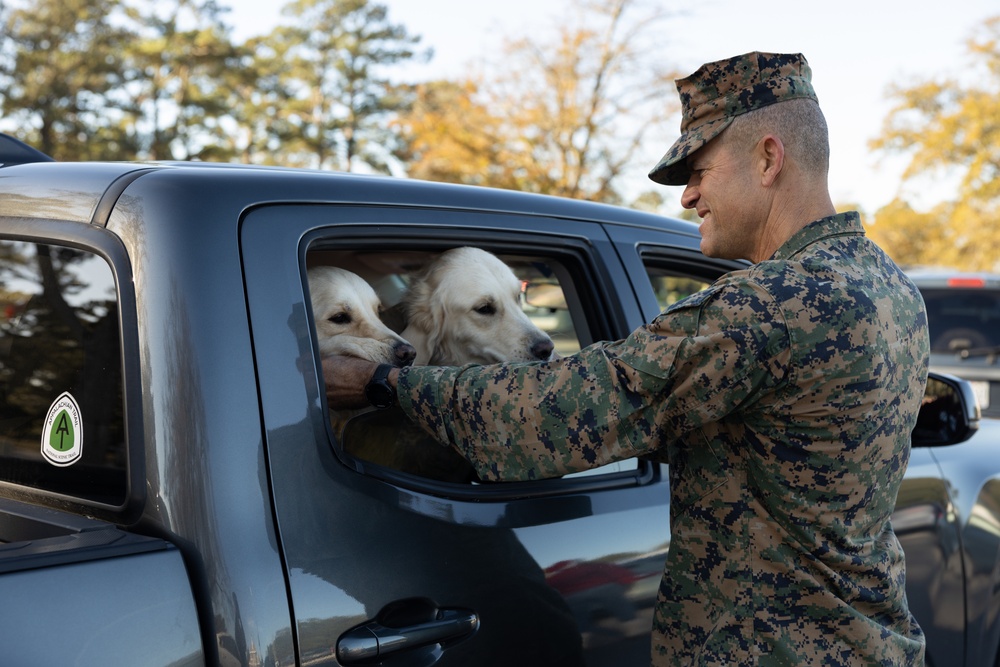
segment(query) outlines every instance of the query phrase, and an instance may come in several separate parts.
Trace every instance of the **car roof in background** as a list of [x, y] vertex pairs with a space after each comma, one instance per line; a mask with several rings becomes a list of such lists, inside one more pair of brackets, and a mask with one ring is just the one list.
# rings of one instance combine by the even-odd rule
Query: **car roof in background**
[[907, 274], [919, 288], [935, 288], [1000, 289], [1000, 274], [984, 272], [969, 272], [946, 268], [934, 267], [909, 269]]

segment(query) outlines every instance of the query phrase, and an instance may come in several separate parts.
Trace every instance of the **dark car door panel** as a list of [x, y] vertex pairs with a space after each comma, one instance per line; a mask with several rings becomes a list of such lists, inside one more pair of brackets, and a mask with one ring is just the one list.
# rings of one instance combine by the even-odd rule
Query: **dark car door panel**
[[302, 278], [303, 258], [311, 252], [346, 260], [345, 252], [396, 252], [476, 244], [494, 252], [545, 258], [567, 270], [578, 305], [576, 333], [586, 342], [624, 335], [640, 316], [637, 304], [616, 298], [603, 287], [628, 281], [601, 225], [539, 217], [412, 209], [317, 206], [261, 208], [246, 215], [241, 237], [247, 285], [254, 344], [268, 354], [257, 359], [276, 507], [303, 655], [314, 656], [337, 649], [345, 663], [361, 655], [388, 660], [440, 660], [440, 664], [509, 664], [509, 641], [518, 641], [527, 664], [640, 664], [647, 660], [652, 609], [669, 538], [667, 485], [659, 466], [639, 461], [634, 471], [513, 485], [464, 485], [436, 482], [351, 461], [329, 432], [321, 394]]

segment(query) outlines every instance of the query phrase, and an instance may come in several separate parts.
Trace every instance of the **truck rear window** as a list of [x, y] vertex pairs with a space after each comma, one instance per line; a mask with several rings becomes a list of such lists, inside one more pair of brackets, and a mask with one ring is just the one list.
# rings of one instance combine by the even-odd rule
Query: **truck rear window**
[[931, 341], [931, 352], [958, 353], [981, 350], [1000, 346], [1000, 289], [921, 288], [927, 311]]
[[108, 263], [97, 255], [75, 248], [18, 241], [0, 241], [0, 483], [14, 484], [109, 505], [123, 505], [127, 491], [127, 469], [122, 400], [122, 376], [118, 308], [114, 277]]

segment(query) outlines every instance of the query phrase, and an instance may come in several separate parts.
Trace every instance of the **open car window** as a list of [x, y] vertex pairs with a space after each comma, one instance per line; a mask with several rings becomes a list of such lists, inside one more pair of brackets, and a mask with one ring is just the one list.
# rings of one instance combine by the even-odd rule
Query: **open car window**
[[[490, 253], [506, 265], [518, 280], [516, 301], [519, 308], [538, 329], [550, 335], [556, 354], [571, 354], [581, 349], [578, 328], [586, 335], [588, 328], [573, 321], [567, 299], [576, 296], [568, 268], [558, 261], [530, 254]], [[444, 251], [432, 250], [341, 251], [317, 250], [308, 254], [307, 267], [331, 266], [354, 273], [373, 288], [380, 301], [382, 320], [400, 334], [407, 325], [404, 299], [414, 281], [419, 278]], [[460, 279], [462, 284], [437, 284], [433, 301], [411, 302], [411, 307], [423, 306], [428, 317], [433, 306], [447, 310], [448, 324], [452, 329], [462, 326], [458, 305], [483, 306], [487, 303], [471, 303], [478, 296], [494, 299], [501, 295], [499, 282], [486, 283], [490, 276], [469, 275], [469, 270], [475, 271], [475, 264], [444, 275], [443, 280]], [[468, 338], [463, 338], [470, 357], [481, 353], [490, 343], [489, 337]], [[457, 337], [450, 331], [445, 330], [447, 341]], [[473, 287], [479, 288], [480, 294], [473, 294]], [[499, 358], [500, 350], [492, 353]], [[501, 341], [493, 341], [495, 347]], [[445, 301], [451, 295], [452, 301]]]
[[[486, 364], [507, 361], [542, 361], [554, 355], [571, 355], [600, 337], [600, 316], [579, 257], [540, 249], [475, 248], [459, 265], [437, 275], [444, 257], [452, 258], [461, 246], [439, 246], [424, 248], [331, 248], [319, 243], [307, 252], [306, 263], [315, 330], [320, 354], [344, 353], [346, 341], [329, 340], [330, 335], [341, 336], [331, 324], [346, 324], [344, 314], [333, 305], [342, 298], [317, 281], [325, 266], [352, 273], [375, 292], [379, 309], [379, 321], [415, 347], [417, 364], [449, 365]], [[363, 470], [377, 474], [388, 469], [435, 481], [474, 485], [479, 482], [470, 464], [455, 450], [441, 444], [415, 426], [397, 409], [345, 413], [330, 411], [331, 432], [340, 455], [360, 464]], [[635, 459], [563, 477], [581, 478], [622, 473], [635, 475], [641, 464]], [[354, 313], [353, 318], [371, 317], [371, 313]], [[346, 353], [362, 356], [356, 346]]]
[[705, 279], [684, 274], [659, 263], [652, 263], [646, 265], [648, 275], [661, 311], [666, 309], [675, 303], [708, 287], [711, 283]]

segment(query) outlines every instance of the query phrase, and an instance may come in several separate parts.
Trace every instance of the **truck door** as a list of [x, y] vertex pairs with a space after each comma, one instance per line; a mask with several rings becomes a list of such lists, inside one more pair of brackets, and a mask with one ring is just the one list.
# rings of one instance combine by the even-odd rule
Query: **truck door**
[[366, 442], [399, 426], [391, 412], [362, 416], [361, 426], [335, 433], [325, 402], [305, 271], [317, 265], [335, 266], [356, 273], [377, 290], [385, 310], [396, 308], [413, 274], [446, 249], [474, 245], [502, 258], [521, 280], [523, 309], [537, 326], [549, 332], [559, 354], [568, 354], [594, 341], [623, 337], [642, 316], [615, 251], [600, 224], [546, 217], [426, 208], [313, 205], [264, 207], [250, 212], [242, 223], [241, 243], [267, 441], [267, 462], [296, 617], [299, 661], [311, 664], [351, 664], [377, 660], [382, 664], [501, 665], [648, 665], [652, 610], [669, 540], [667, 484], [658, 465], [637, 459], [563, 478], [532, 482], [487, 484], [461, 474], [431, 474], [379, 456]]

